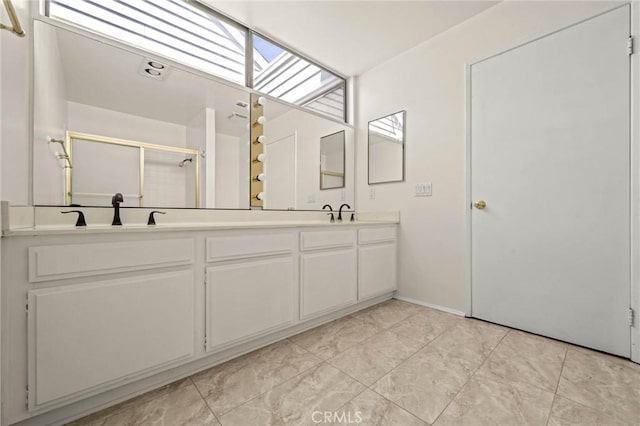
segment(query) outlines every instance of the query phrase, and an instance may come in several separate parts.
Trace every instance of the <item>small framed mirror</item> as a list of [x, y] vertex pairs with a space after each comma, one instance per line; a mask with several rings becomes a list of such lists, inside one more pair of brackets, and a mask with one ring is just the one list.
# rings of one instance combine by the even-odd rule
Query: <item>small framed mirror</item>
[[404, 181], [404, 159], [405, 111], [402, 111], [368, 122], [368, 184], [374, 184]]
[[321, 137], [320, 142], [320, 190], [339, 188], [345, 188], [345, 130], [337, 132]]

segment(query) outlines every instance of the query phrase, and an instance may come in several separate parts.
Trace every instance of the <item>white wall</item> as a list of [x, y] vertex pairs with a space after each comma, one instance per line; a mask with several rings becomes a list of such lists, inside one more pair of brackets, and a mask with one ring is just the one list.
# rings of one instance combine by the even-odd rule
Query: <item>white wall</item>
[[[29, 205], [30, 183], [30, 152], [29, 143], [31, 131], [29, 116], [30, 97], [29, 92], [30, 80], [29, 69], [30, 45], [32, 41], [29, 25], [29, 2], [25, 0], [18, 0], [13, 3], [21, 23], [27, 33], [25, 37], [20, 38], [6, 31], [0, 31], [0, 40], [2, 55], [0, 59], [0, 65], [2, 77], [2, 89], [0, 94], [2, 107], [2, 126], [1, 130], [2, 150], [2, 176], [1, 199], [8, 201], [15, 205]], [[3, 22], [8, 22], [8, 17], [4, 16]]]
[[[399, 296], [460, 311], [466, 310], [467, 292], [465, 277], [466, 225], [465, 178], [465, 64], [612, 8], [617, 3], [605, 2], [502, 2], [471, 19], [367, 72], [358, 78], [357, 115], [357, 208], [361, 211], [400, 209], [401, 223], [399, 249]], [[406, 109], [406, 182], [367, 186], [367, 121]], [[417, 182], [433, 182], [433, 196], [416, 198], [412, 195]], [[375, 188], [375, 200], [369, 199], [369, 188]]]
[[[266, 122], [264, 134], [272, 141], [277, 140], [297, 132], [297, 172], [296, 209], [307, 210], [321, 209], [324, 204], [328, 203], [337, 208], [343, 201], [342, 195], [345, 194], [344, 202], [351, 203], [355, 200], [354, 189], [354, 134], [353, 130], [341, 124], [295, 109], [294, 109]], [[345, 188], [320, 190], [320, 138], [345, 129]]]
[[238, 197], [240, 192], [239, 189], [239, 163], [240, 141], [238, 137], [220, 133], [216, 134], [215, 149], [215, 208], [237, 208], [239, 202]]
[[238, 160], [238, 180], [239, 184], [238, 191], [238, 208], [243, 209], [250, 209], [250, 138], [249, 129], [239, 137], [239, 148], [237, 162]]
[[186, 127], [182, 125], [151, 119], [139, 116], [72, 102], [68, 102], [68, 130], [137, 141], [184, 148], [186, 144]]
[[55, 156], [48, 148], [48, 137], [64, 140], [67, 121], [66, 87], [63, 66], [60, 60], [60, 54], [56, 32], [53, 27], [41, 25], [34, 27], [35, 38], [38, 44], [34, 49], [34, 101], [33, 112], [34, 116], [33, 153], [33, 204], [48, 205], [60, 205], [64, 203], [64, 169], [60, 167]]
[[[188, 122], [186, 128], [186, 147], [192, 149], [207, 153], [213, 151], [215, 140], [208, 140], [207, 136], [211, 133], [207, 125], [209, 115], [215, 126], [215, 112], [213, 109], [205, 108]], [[211, 188], [206, 186], [207, 177], [210, 172], [208, 168], [209, 161], [206, 157], [199, 159], [200, 172], [200, 194], [199, 207], [209, 207], [213, 193], [209, 194]], [[195, 163], [187, 164], [186, 187], [186, 194], [187, 206], [191, 206], [190, 202], [195, 199], [195, 188], [191, 183], [195, 178], [195, 167]]]

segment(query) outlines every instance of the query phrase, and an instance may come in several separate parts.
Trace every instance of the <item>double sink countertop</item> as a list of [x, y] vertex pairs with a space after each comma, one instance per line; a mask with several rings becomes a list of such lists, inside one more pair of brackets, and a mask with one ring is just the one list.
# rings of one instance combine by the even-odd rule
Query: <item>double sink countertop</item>
[[[356, 212], [355, 221], [350, 221], [352, 211], [343, 212], [343, 221], [331, 223], [327, 212], [315, 211], [273, 211], [251, 210], [176, 209], [161, 209], [167, 214], [156, 217], [156, 225], [146, 225], [149, 212], [157, 209], [143, 208], [122, 208], [120, 212], [123, 226], [110, 226], [113, 213], [113, 208], [91, 207], [79, 208], [27, 206], [23, 207], [10, 206], [3, 201], [1, 207], [2, 221], [2, 237], [48, 235], [67, 235], [117, 233], [220, 230], [320, 227], [338, 228], [352, 226], [369, 226], [399, 223], [399, 211], [383, 212]], [[64, 215], [60, 211], [83, 210], [88, 226], [84, 227], [75, 227], [76, 215]]]

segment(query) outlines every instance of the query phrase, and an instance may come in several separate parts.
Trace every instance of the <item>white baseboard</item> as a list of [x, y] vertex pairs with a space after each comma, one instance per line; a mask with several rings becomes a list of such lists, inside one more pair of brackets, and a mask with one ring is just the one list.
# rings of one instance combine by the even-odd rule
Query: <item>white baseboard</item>
[[465, 312], [445, 307], [420, 301], [415, 299], [394, 295], [394, 298], [403, 301], [423, 306], [434, 309], [452, 314], [459, 316], [464, 317], [466, 316]]

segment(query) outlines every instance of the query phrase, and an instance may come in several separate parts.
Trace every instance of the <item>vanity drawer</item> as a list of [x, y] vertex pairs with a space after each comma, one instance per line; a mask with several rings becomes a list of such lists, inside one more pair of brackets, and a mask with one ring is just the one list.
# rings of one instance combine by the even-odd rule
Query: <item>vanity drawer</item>
[[64, 279], [152, 269], [193, 264], [195, 247], [194, 240], [190, 239], [174, 239], [139, 241], [41, 246], [29, 248], [29, 282], [37, 282]]
[[371, 228], [359, 229], [358, 240], [360, 244], [364, 244], [386, 242], [394, 242], [397, 238], [397, 229], [395, 226], [393, 227]]
[[289, 254], [293, 252], [295, 244], [294, 233], [277, 233], [279, 234], [234, 236], [218, 237], [211, 237], [206, 239], [206, 261], [210, 262], [237, 259]]
[[339, 230], [337, 231], [323, 231], [301, 232], [300, 235], [300, 250], [303, 251], [330, 248], [352, 247], [355, 243], [356, 237], [354, 230]]

